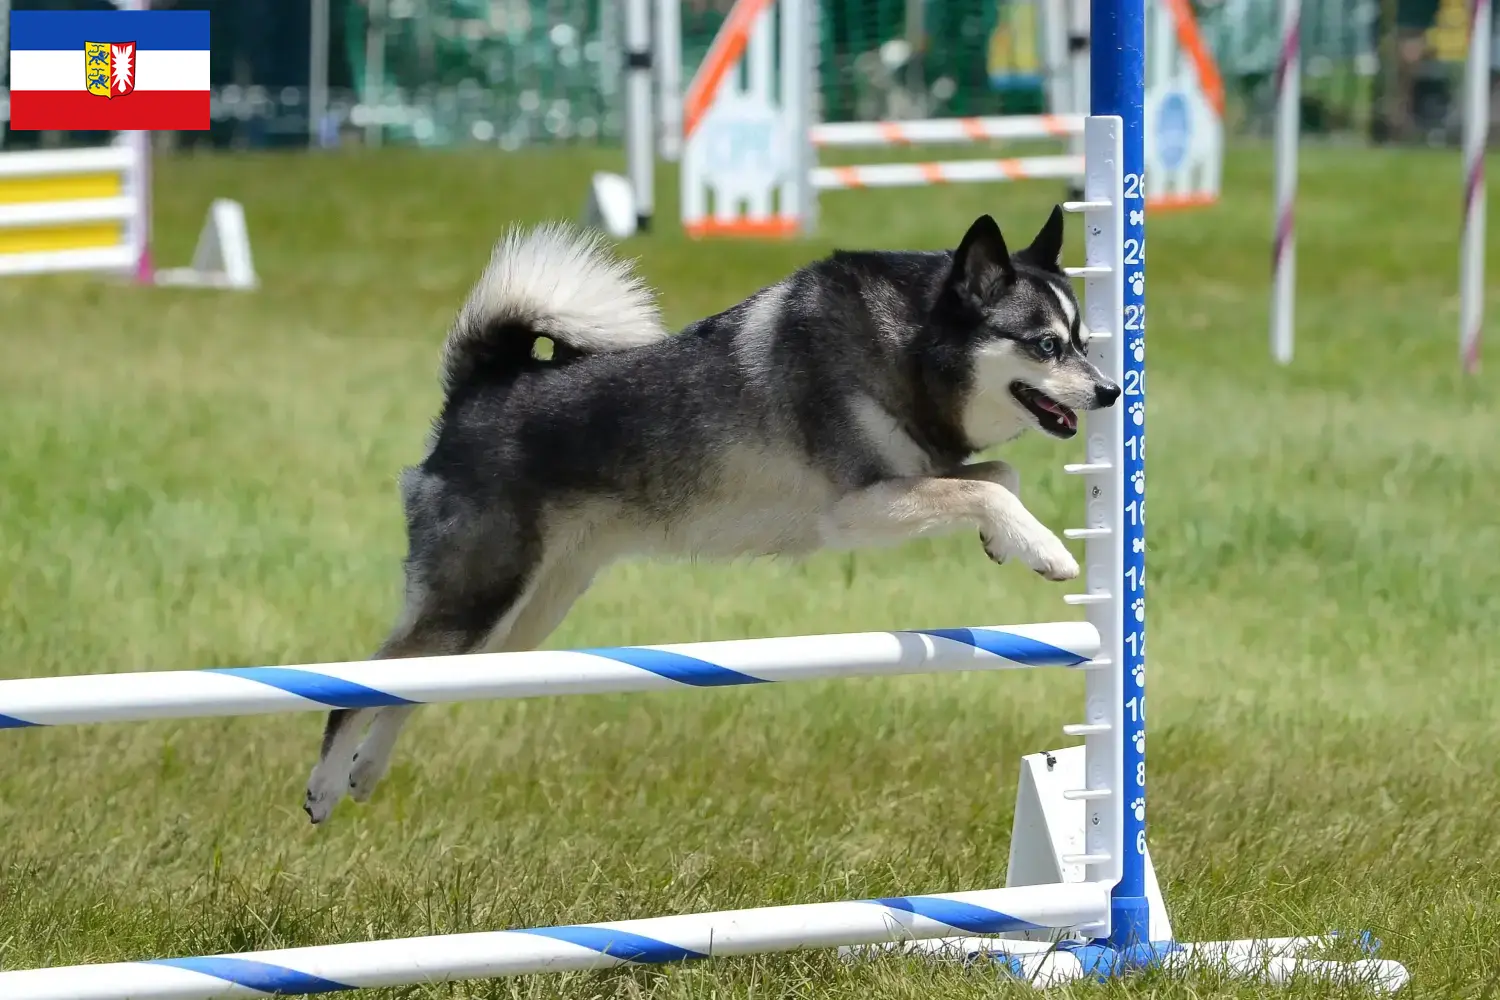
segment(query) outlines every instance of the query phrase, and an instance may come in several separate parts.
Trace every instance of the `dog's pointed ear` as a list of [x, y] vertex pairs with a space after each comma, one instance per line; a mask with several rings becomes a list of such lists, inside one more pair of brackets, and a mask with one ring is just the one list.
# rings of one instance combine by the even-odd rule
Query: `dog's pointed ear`
[[991, 301], [1015, 279], [1015, 269], [999, 227], [990, 215], [982, 215], [972, 224], [955, 251], [948, 284], [962, 296], [977, 305]]
[[1061, 256], [1065, 230], [1063, 210], [1060, 205], [1055, 205], [1052, 212], [1031, 244], [1021, 251], [1016, 256], [1031, 265], [1050, 270], [1061, 270]]

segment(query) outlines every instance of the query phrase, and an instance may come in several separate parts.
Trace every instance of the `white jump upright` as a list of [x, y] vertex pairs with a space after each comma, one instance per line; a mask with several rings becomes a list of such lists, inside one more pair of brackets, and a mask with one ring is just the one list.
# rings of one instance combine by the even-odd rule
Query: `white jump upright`
[[1084, 122], [1085, 178], [1083, 200], [1065, 206], [1083, 218], [1085, 261], [1069, 273], [1083, 281], [1089, 355], [1124, 389], [1119, 405], [1088, 415], [1081, 461], [1064, 467], [1086, 487], [1085, 524], [1065, 534], [1084, 543], [1082, 591], [1062, 600], [1085, 611], [1086, 621], [445, 658], [0, 681], [0, 729], [155, 718], [366, 707], [424, 702], [754, 684], [802, 678], [1057, 666], [1086, 674], [1082, 713], [1061, 730], [1077, 744], [1023, 758], [1006, 887], [631, 920], [293, 948], [284, 950], [0, 972], [0, 996], [8, 1000], [179, 1000], [300, 994], [837, 947], [852, 959], [892, 949], [917, 950], [936, 959], [984, 962], [1040, 986], [1086, 977], [1107, 978], [1151, 965], [1179, 972], [1203, 966], [1275, 982], [1306, 976], [1394, 991], [1407, 980], [1400, 963], [1373, 959], [1339, 964], [1310, 957], [1322, 938], [1179, 944], [1174, 939], [1147, 847], [1145, 745], [1145, 374], [1142, 0], [1094, 0], [1093, 106], [1101, 112]]

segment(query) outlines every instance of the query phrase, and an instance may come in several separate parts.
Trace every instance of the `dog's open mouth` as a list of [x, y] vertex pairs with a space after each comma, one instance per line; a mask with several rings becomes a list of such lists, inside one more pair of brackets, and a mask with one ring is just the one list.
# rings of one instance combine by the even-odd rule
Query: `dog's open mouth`
[[1060, 438], [1069, 438], [1075, 435], [1077, 430], [1077, 417], [1074, 411], [1059, 403], [1035, 388], [1018, 381], [1011, 384], [1010, 389], [1014, 397], [1027, 409], [1036, 416], [1041, 428], [1048, 433]]

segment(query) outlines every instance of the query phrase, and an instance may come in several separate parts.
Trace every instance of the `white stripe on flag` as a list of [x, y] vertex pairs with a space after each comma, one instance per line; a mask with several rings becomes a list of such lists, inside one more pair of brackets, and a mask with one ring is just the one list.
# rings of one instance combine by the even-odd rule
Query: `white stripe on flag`
[[[80, 49], [76, 51], [14, 50], [10, 53], [10, 88], [14, 91], [65, 91], [84, 90], [84, 52]], [[210, 86], [210, 53], [204, 50], [150, 50], [138, 52], [136, 89], [143, 91], [177, 91], [208, 90]]]

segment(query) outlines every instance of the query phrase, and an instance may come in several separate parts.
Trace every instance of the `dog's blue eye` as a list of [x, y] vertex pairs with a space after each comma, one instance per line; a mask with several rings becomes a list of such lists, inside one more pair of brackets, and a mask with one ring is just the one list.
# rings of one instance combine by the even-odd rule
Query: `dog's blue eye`
[[1046, 336], [1041, 339], [1038, 344], [1039, 350], [1045, 355], [1050, 357], [1054, 356], [1058, 353], [1059, 343], [1058, 338], [1051, 336]]

